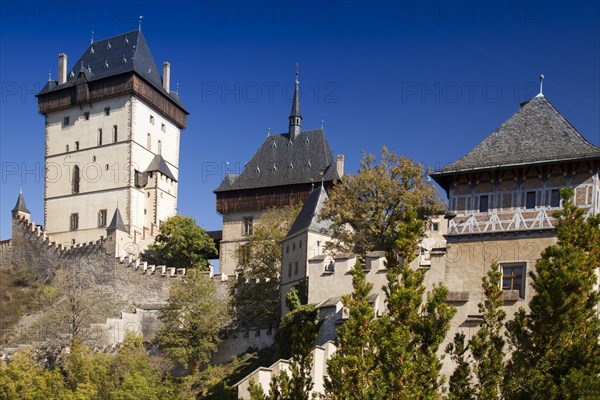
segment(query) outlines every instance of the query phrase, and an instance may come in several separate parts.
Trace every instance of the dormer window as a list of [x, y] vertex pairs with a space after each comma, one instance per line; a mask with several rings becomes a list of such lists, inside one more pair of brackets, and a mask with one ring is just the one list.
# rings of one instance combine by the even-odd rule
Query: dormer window
[[155, 122], [154, 116], [150, 115], [149, 119], [150, 123], [150, 124], [154, 125], [154, 120]]
[[162, 132], [166, 132], [166, 126], [163, 122], [163, 124], [161, 124], [161, 130]]
[[70, 117], [69, 116], [65, 116], [63, 119], [63, 126], [65, 126], [69, 125], [70, 121]]

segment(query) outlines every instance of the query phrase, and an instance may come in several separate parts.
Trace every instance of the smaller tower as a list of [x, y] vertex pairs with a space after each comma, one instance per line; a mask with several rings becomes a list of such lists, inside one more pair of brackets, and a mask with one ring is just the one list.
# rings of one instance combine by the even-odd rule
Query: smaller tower
[[20, 216], [24, 216], [29, 221], [31, 212], [27, 209], [22, 192], [22, 190], [20, 190], [20, 191], [17, 202], [14, 208], [11, 210], [13, 218], [17, 218]]
[[114, 252], [114, 256], [118, 257], [127, 255], [126, 248], [129, 243], [128, 237], [129, 238], [128, 232], [123, 221], [118, 205], [113, 215], [111, 222], [107, 228], [107, 239], [109, 243], [113, 242], [114, 246], [108, 248]]
[[300, 110], [299, 91], [299, 77], [298, 64], [296, 64], [296, 76], [295, 87], [291, 111], [289, 118], [289, 132], [288, 130], [290, 140], [295, 139], [299, 135], [301, 131], [302, 117]]

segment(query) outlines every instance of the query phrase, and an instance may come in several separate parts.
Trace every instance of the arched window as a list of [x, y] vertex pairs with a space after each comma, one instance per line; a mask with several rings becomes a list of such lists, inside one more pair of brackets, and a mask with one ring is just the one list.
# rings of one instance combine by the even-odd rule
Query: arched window
[[74, 166], [73, 169], [72, 191], [72, 193], [76, 194], [79, 193], [80, 175], [78, 166]]

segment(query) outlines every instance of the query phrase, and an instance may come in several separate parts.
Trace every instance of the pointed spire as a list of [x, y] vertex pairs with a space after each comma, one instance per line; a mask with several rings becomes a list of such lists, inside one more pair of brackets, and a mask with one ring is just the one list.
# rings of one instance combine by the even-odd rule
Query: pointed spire
[[139, 16], [138, 25], [138, 30], [142, 31], [141, 30], [141, 28], [143, 16]]
[[116, 230], [120, 230], [126, 232], [127, 232], [119, 209], [117, 204], [117, 207], [114, 214], [110, 224], [107, 228], [107, 230], [109, 233]]
[[291, 112], [289, 118], [289, 135], [290, 139], [293, 139], [300, 133], [301, 129], [302, 116], [300, 111], [299, 90], [299, 66], [297, 62], [296, 67], [296, 75], [295, 86], [292, 105]]
[[29, 210], [27, 209], [24, 198], [22, 193], [22, 189], [20, 189], [20, 190], [17, 202], [15, 206], [11, 211], [14, 215], [18, 213], [31, 214]]
[[93, 44], [94, 42], [94, 32], [92, 29], [91, 34], [91, 40], [90, 44]]

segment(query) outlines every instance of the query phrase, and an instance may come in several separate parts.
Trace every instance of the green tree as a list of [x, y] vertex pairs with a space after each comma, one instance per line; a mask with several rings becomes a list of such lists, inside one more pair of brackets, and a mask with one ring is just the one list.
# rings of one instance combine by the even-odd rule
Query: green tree
[[563, 198], [563, 209], [555, 213], [558, 242], [543, 251], [534, 271], [528, 272], [535, 293], [529, 304], [530, 310], [529, 315], [522, 307], [515, 315], [515, 319], [507, 323], [508, 342], [512, 352], [512, 356], [506, 368], [504, 391], [504, 397], [512, 399], [570, 399], [591, 398], [600, 392], [599, 376], [600, 372], [600, 322], [598, 315], [599, 292], [593, 288], [598, 278], [596, 273], [600, 265], [600, 215], [590, 216], [586, 220], [584, 210], [578, 208], [572, 203], [573, 189], [568, 187], [560, 192]]
[[374, 285], [366, 282], [366, 276], [361, 264], [357, 262], [352, 270], [354, 292], [350, 295], [343, 295], [342, 300], [343, 305], [349, 309], [349, 317], [338, 331], [338, 335], [335, 341], [337, 351], [328, 362], [328, 372], [329, 376], [326, 382], [326, 398], [337, 400], [354, 399], [358, 400], [375, 398], [377, 390], [377, 384], [374, 370], [376, 366], [376, 354], [378, 346], [378, 339], [375, 334], [373, 322], [375, 315], [372, 307], [369, 303], [369, 295]]
[[111, 393], [110, 400], [147, 400], [173, 398], [175, 394], [173, 386], [170, 382], [162, 379], [160, 370], [152, 362], [144, 346], [141, 338], [132, 333], [127, 333], [125, 339], [120, 348], [119, 351], [112, 361], [112, 378], [116, 387]]
[[[472, 399], [493, 400], [500, 399], [503, 377], [505, 369], [504, 352], [505, 341], [502, 332], [506, 315], [503, 309], [502, 288], [501, 289], [502, 275], [498, 263], [494, 261], [489, 271], [482, 279], [482, 287], [484, 292], [485, 300], [478, 305], [479, 312], [483, 314], [482, 322], [477, 332], [465, 346], [464, 334], [457, 333], [453, 342], [448, 345], [447, 351], [458, 365], [450, 379], [450, 399]], [[471, 354], [471, 360], [467, 354], [469, 350]], [[469, 364], [473, 365], [472, 372]]]
[[482, 278], [482, 282], [485, 298], [484, 302], [479, 304], [479, 312], [483, 314], [483, 319], [479, 329], [469, 342], [470, 348], [474, 362], [474, 370], [476, 381], [474, 388], [475, 398], [483, 400], [495, 400], [501, 398], [501, 387], [504, 370], [504, 350], [505, 342], [502, 331], [506, 314], [502, 307], [504, 303], [502, 296], [502, 275], [498, 263], [494, 261], [488, 274]]
[[77, 400], [92, 399], [108, 399], [111, 391], [114, 387], [111, 377], [111, 358], [108, 354], [96, 353], [79, 340], [75, 340], [71, 346], [71, 350], [64, 363], [63, 368], [67, 384], [72, 393], [72, 398]]
[[209, 361], [211, 353], [215, 351], [219, 339], [217, 334], [229, 322], [228, 307], [228, 299], [217, 295], [216, 285], [203, 274], [198, 272], [183, 280], [174, 282], [170, 287], [168, 303], [160, 310], [159, 318], [165, 323], [157, 335], [157, 340], [161, 347], [172, 360], [182, 364], [191, 369], [195, 369]]
[[55, 369], [45, 369], [36, 359], [38, 355], [36, 351], [32, 348], [28, 348], [15, 354], [9, 363], [0, 365], [0, 399], [46, 400], [61, 400], [69, 397], [69, 391], [65, 386], [63, 378], [59, 371]]
[[177, 214], [162, 222], [160, 227], [160, 231], [155, 240], [154, 244], [149, 246], [149, 252], [146, 253], [146, 257], [152, 258], [156, 255], [163, 262], [170, 266], [176, 267], [195, 268], [204, 271], [209, 270], [208, 256], [217, 252], [214, 242], [207, 234], [205, 230], [195, 224], [195, 220], [191, 217], [187, 217]]
[[452, 342], [447, 345], [446, 352], [456, 364], [456, 367], [449, 380], [449, 395], [446, 397], [450, 400], [473, 400], [473, 389], [471, 383], [471, 374], [470, 361], [468, 353], [468, 345], [465, 341], [465, 333], [457, 332], [454, 337]]
[[231, 286], [231, 292], [233, 313], [236, 324], [244, 326], [277, 324], [279, 320], [279, 299], [280, 265], [282, 254], [282, 242], [299, 212], [300, 206], [296, 204], [267, 210], [261, 217], [259, 222], [254, 226], [253, 232], [248, 241], [236, 250], [236, 256], [238, 260], [238, 268], [242, 269], [242, 276]]

